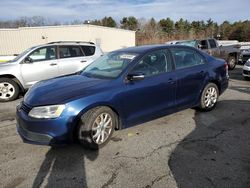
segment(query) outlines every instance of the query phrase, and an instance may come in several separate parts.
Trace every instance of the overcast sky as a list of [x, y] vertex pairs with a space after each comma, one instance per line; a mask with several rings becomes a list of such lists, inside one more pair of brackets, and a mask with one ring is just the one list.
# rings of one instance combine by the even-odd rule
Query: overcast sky
[[0, 20], [10, 20], [25, 16], [31, 17], [32, 16], [42, 16], [52, 21], [58, 21], [63, 22], [77, 20], [86, 20], [99, 19], [105, 16], [112, 16], [117, 21], [126, 16], [134, 16], [138, 18], [148, 18], [155, 17], [157, 20], [169, 17], [175, 21], [182, 17], [190, 21], [195, 20], [206, 20], [211, 18], [215, 21], [220, 23], [225, 20], [232, 22], [242, 20], [250, 20], [250, 0], [150, 0], [119, 0], [52, 0], [0, 0]]

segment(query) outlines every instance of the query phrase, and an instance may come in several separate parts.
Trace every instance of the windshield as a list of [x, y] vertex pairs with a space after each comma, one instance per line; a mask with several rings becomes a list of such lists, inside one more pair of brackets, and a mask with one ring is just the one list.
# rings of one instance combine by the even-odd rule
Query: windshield
[[17, 56], [12, 60], [8, 61], [10, 62], [14, 62], [17, 61], [30, 51], [36, 47], [31, 47], [33, 48], [30, 48], [26, 50]]
[[191, 40], [189, 41], [182, 41], [175, 43], [178, 44], [189, 46], [194, 47], [196, 46], [196, 40]]
[[113, 79], [119, 76], [119, 75], [127, 66], [138, 54], [131, 53], [125, 52], [113, 52], [106, 54], [96, 60], [83, 70], [82, 75], [89, 77], [112, 79]]

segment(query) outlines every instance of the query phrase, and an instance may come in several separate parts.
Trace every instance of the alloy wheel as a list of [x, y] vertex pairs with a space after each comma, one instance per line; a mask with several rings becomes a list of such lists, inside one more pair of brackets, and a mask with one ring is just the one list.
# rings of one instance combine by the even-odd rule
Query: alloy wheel
[[5, 100], [10, 98], [14, 96], [15, 92], [15, 89], [13, 85], [7, 82], [3, 82], [1, 83], [0, 84], [0, 99], [1, 99]]
[[206, 108], [210, 108], [214, 106], [216, 104], [218, 96], [216, 88], [212, 87], [209, 87], [205, 93], [204, 102], [205, 102], [205, 106]]
[[234, 67], [236, 62], [234, 58], [231, 58], [231, 60], [229, 62], [230, 67], [233, 68]]
[[97, 144], [101, 144], [105, 142], [109, 137], [112, 131], [112, 118], [110, 114], [106, 113], [103, 113], [98, 116], [97, 117], [94, 122], [92, 126], [92, 137], [93, 141]]

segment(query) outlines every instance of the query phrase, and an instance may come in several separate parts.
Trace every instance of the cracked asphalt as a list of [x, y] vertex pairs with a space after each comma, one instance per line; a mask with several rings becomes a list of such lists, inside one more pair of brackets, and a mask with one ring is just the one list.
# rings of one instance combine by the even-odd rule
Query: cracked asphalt
[[15, 125], [15, 107], [22, 99], [13, 102], [0, 104], [0, 187], [88, 187], [92, 188], [127, 187], [138, 187], [143, 188], [160, 187], [200, 188], [213, 187], [226, 188], [235, 187], [239, 188], [250, 187], [250, 82], [244, 81], [241, 75], [241, 66], [237, 66], [235, 70], [230, 72], [230, 87], [220, 98], [219, 102], [213, 111], [204, 113], [189, 109], [127, 129], [115, 132], [110, 143], [100, 150], [95, 152], [86, 150], [77, 145], [71, 145], [61, 148], [23, 144], [16, 132]]

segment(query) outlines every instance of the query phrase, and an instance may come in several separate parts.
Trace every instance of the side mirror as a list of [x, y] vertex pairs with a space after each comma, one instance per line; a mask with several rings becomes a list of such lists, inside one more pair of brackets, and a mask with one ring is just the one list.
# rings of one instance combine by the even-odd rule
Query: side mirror
[[127, 75], [127, 80], [131, 81], [135, 81], [142, 80], [146, 77], [145, 76], [143, 73], [132, 73]]
[[24, 60], [24, 63], [33, 63], [33, 62], [32, 58], [28, 57], [27, 56]]
[[208, 48], [208, 46], [206, 45], [202, 45], [199, 47], [203, 50], [209, 49]]

